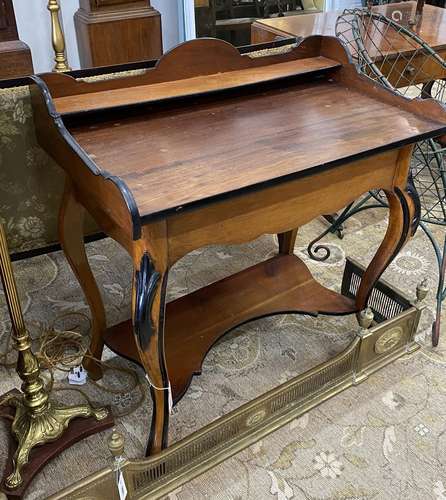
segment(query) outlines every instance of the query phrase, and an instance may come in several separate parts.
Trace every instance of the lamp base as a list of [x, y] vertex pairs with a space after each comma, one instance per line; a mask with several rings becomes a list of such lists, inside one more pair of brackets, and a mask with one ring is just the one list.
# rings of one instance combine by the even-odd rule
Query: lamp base
[[[51, 419], [59, 421], [60, 429], [51, 441], [38, 445], [30, 442], [28, 436], [19, 432], [20, 443], [11, 436], [8, 459], [0, 489], [10, 499], [22, 498], [26, 489], [33, 478], [47, 462], [75, 443], [88, 436], [104, 430], [113, 426], [113, 418], [110, 411], [93, 410], [84, 404], [78, 407], [63, 409], [53, 407], [48, 410], [48, 414]], [[13, 417], [12, 431], [20, 425], [24, 430], [27, 425], [23, 421], [20, 403], [22, 396], [19, 390], [13, 390], [4, 396], [10, 400], [11, 404], [3, 406], [3, 411], [0, 415], [9, 419]], [[13, 460], [19, 446], [23, 449], [27, 447], [30, 451], [28, 460], [21, 468], [19, 477], [21, 481], [15, 487], [17, 476], [14, 472], [14, 464]], [[91, 416], [87, 416], [89, 411]]]

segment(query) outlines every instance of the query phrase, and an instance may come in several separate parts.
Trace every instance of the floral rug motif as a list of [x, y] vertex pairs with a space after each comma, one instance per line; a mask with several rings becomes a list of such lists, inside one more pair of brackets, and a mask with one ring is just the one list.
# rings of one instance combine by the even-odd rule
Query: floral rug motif
[[[435, 351], [430, 346], [430, 328], [433, 318], [437, 269], [432, 248], [422, 232], [418, 232], [386, 272], [384, 278], [408, 296], [414, 297], [416, 285], [427, 276], [431, 290], [418, 334], [422, 349], [379, 371], [360, 385], [345, 391], [170, 494], [169, 500], [228, 499], [326, 500], [369, 499], [446, 500], [446, 338]], [[171, 421], [170, 440], [174, 442], [240, 405], [336, 354], [348, 344], [358, 327], [353, 317], [318, 317], [283, 315], [251, 322], [223, 337], [207, 356], [201, 376], [195, 377], [187, 394], [174, 409]], [[26, 319], [33, 334], [58, 318], [57, 328], [87, 332], [88, 324], [83, 315], [88, 313], [86, 302], [61, 252], [14, 263]], [[295, 252], [307, 261], [315, 277], [325, 285], [339, 290], [346, 255], [368, 264], [382, 238], [386, 225], [385, 210], [374, 210], [359, 214], [347, 222], [344, 240], [331, 235], [325, 239], [333, 253], [327, 262], [316, 263], [309, 260], [305, 245], [325, 227], [318, 219], [300, 230]], [[174, 267], [167, 286], [170, 300], [269, 257], [278, 250], [273, 236], [265, 236], [247, 245], [205, 248], [191, 253]], [[127, 456], [139, 458], [143, 455], [149, 427], [151, 404], [142, 372], [138, 373], [144, 400], [139, 404], [139, 390], [131, 390], [131, 380], [121, 372], [108, 370], [101, 383], [116, 392], [106, 392], [90, 381], [82, 388], [94, 402], [111, 405], [117, 415], [134, 408], [129, 415], [117, 418], [117, 428], [125, 435]], [[110, 459], [106, 444], [109, 433], [105, 432], [76, 444], [44, 468], [28, 491], [27, 499], [41, 499], [107, 465]], [[105, 300], [109, 325], [126, 319], [130, 309], [130, 260], [116, 243], [108, 239], [88, 245], [88, 253]], [[9, 330], [6, 307], [0, 291], [0, 350], [5, 347]], [[0, 368], [0, 394], [19, 384], [13, 369]], [[80, 394], [59, 390], [55, 397], [73, 403], [83, 400]], [[130, 363], [107, 352], [108, 363], [116, 367], [130, 367]], [[56, 388], [67, 389], [66, 373], [56, 372]], [[6, 424], [0, 424], [0, 446], [4, 451], [7, 441]], [[445, 230], [435, 229], [440, 242]], [[4, 465], [4, 454], [0, 454], [0, 467]]]

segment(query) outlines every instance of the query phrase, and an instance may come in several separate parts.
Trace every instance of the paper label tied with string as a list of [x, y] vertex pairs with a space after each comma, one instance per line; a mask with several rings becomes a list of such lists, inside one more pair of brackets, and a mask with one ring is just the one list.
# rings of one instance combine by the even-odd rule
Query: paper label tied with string
[[122, 466], [125, 461], [124, 455], [120, 455], [115, 457], [113, 467], [115, 471], [115, 478], [119, 496], [119, 500], [124, 500], [127, 498], [128, 492], [124, 477], [122, 470]]
[[82, 385], [86, 384], [87, 380], [87, 373], [82, 366], [83, 365], [78, 365], [80, 366], [73, 367], [70, 371], [68, 375], [68, 380], [69, 384], [74, 385]]
[[158, 387], [154, 385], [147, 374], [146, 373], [145, 377], [151, 387], [156, 390], [161, 391], [168, 391], [168, 402], [169, 414], [173, 413], [172, 412], [173, 406], [173, 400], [171, 387], [170, 380], [167, 387]]
[[117, 479], [118, 491], [120, 500], [125, 500], [127, 496], [128, 492], [123, 475], [122, 470], [119, 469], [117, 472]]

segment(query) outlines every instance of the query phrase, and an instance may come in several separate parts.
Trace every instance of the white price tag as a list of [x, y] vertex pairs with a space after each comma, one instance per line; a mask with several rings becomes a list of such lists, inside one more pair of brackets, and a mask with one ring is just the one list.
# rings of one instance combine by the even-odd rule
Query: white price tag
[[86, 384], [87, 380], [87, 373], [81, 365], [79, 366], [73, 367], [70, 371], [68, 375], [68, 380], [69, 384], [74, 385], [82, 385]]
[[172, 412], [173, 406], [173, 402], [172, 391], [170, 382], [169, 380], [168, 393], [168, 398], [169, 414], [173, 413]]
[[125, 500], [127, 496], [128, 491], [125, 482], [124, 477], [121, 470], [119, 470], [118, 473], [118, 489], [120, 500]]
[[162, 391], [167, 390], [168, 392], [168, 406], [169, 414], [173, 413], [172, 412], [173, 406], [173, 402], [172, 391], [170, 382], [169, 380], [169, 384], [167, 388], [161, 387], [156, 387], [151, 381], [148, 375], [146, 373], [145, 377], [151, 387], [152, 387], [156, 390]]

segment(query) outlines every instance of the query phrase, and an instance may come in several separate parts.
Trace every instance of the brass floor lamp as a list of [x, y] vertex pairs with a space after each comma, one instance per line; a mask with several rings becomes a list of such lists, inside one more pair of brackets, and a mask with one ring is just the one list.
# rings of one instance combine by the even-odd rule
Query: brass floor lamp
[[[9, 498], [20, 497], [32, 478], [45, 463], [66, 448], [85, 437], [112, 426], [113, 421], [109, 411], [104, 408], [95, 409], [87, 404], [69, 407], [62, 406], [50, 399], [40, 376], [40, 369], [38, 361], [31, 349], [31, 339], [25, 325], [20, 304], [3, 226], [0, 223], [0, 273], [7, 304], [11, 317], [13, 338], [18, 355], [16, 370], [22, 382], [21, 391], [14, 390], [4, 395], [0, 400], [8, 407], [9, 415], [14, 416], [12, 430], [17, 442], [16, 450], [11, 454], [2, 487]], [[38, 449], [33, 449], [40, 444]]]
[[59, 0], [49, 0], [47, 7], [50, 13], [51, 19], [51, 30], [52, 44], [55, 55], [55, 65], [53, 69], [54, 72], [66, 72], [71, 70], [67, 62], [65, 40], [59, 16], [60, 7], [58, 1]]

